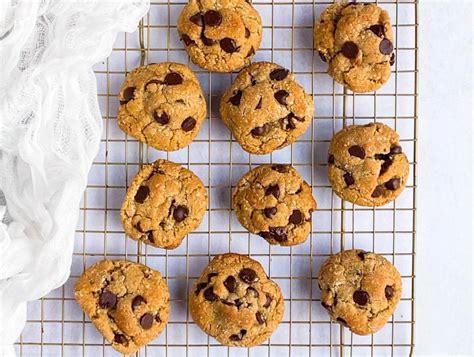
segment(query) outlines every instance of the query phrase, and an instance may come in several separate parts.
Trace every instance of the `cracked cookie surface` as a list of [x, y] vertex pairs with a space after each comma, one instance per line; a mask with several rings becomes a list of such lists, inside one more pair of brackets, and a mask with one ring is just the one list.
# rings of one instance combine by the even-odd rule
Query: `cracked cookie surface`
[[313, 100], [296, 81], [290, 71], [276, 64], [267, 62], [256, 62], [245, 68], [240, 72], [230, 87], [224, 94], [220, 103], [220, 109], [221, 117], [226, 126], [230, 129], [242, 148], [248, 152], [256, 154], [265, 154], [286, 146], [292, 143], [305, 132], [311, 122], [314, 111], [314, 105]]
[[389, 80], [391, 72], [391, 66], [395, 61], [395, 55], [393, 51], [393, 36], [389, 13], [372, 3], [349, 3], [342, 1], [329, 6], [321, 15], [315, 27], [314, 40], [314, 47], [319, 53], [322, 60], [329, 64], [328, 73], [338, 82], [346, 86], [354, 92], [367, 92], [376, 90]]
[[207, 70], [219, 72], [229, 72], [240, 68], [249, 63], [258, 49], [261, 41], [262, 33], [262, 25], [260, 16], [251, 4], [243, 0], [191, 0], [183, 9], [178, 19], [177, 30], [191, 60], [197, 65]]
[[158, 64], [151, 64], [136, 68], [127, 75], [119, 94], [120, 104], [117, 121], [119, 126], [124, 132], [145, 143], [159, 150], [174, 151], [189, 145], [196, 136], [206, 116], [206, 103], [198, 80], [189, 67], [178, 63], [166, 62]]
[[204, 332], [217, 339], [221, 344], [229, 346], [254, 346], [260, 344], [268, 339], [283, 318], [284, 308], [284, 301], [279, 286], [267, 276], [260, 263], [246, 256], [232, 253], [228, 253], [214, 258], [204, 270], [191, 291], [189, 298], [190, 311], [194, 321]]
[[205, 213], [207, 206], [207, 193], [202, 181], [191, 171], [177, 164], [166, 160], [160, 159], [149, 165], [144, 165], [134, 178], [127, 191], [121, 210], [121, 220], [125, 231], [132, 239], [142, 241], [153, 246], [168, 249], [173, 249], [177, 247], [187, 234], [198, 227]]
[[272, 164], [264, 164], [246, 173], [239, 181], [233, 193], [233, 208], [240, 223], [252, 233], [260, 235], [271, 244], [277, 244], [285, 246], [300, 244], [306, 240], [311, 230], [311, 214], [317, 207], [316, 202], [312, 195], [312, 189], [301, 177], [297, 171], [290, 165]]
[[365, 125], [355, 125], [349, 126], [336, 133], [331, 142], [329, 150], [328, 167], [328, 177], [333, 189], [338, 196], [347, 201], [363, 206], [380, 206], [392, 201], [403, 191], [407, 182], [409, 171], [409, 163], [399, 142], [399, 135], [391, 128], [381, 123], [372, 123]]
[[377, 254], [360, 250], [347, 250], [328, 258], [322, 266], [319, 273], [319, 284], [321, 291], [321, 304], [328, 312], [333, 320], [342, 324], [347, 327], [354, 333], [364, 335], [375, 333], [382, 328], [393, 313], [401, 297], [402, 291], [402, 283], [400, 275], [396, 268], [385, 258]]
[[164, 329], [167, 323], [169, 314], [169, 292], [165, 281], [159, 272], [151, 269], [144, 265], [124, 260], [102, 260], [89, 267], [78, 280], [75, 287], [75, 297], [77, 301], [99, 331], [111, 344], [114, 349], [124, 354], [130, 354], [135, 352], [142, 346], [156, 338]]

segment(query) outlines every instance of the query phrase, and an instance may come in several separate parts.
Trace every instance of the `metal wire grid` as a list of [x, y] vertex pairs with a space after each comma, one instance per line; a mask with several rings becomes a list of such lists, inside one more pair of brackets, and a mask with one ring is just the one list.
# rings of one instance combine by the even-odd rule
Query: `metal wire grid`
[[[172, 298], [169, 326], [160, 337], [138, 352], [138, 356], [254, 356], [323, 355], [378, 356], [382, 355], [403, 356], [412, 354], [414, 343], [415, 301], [416, 147], [418, 81], [418, 27], [417, 0], [376, 1], [391, 13], [394, 28], [397, 60], [389, 83], [376, 93], [353, 95], [332, 81], [312, 47], [313, 24], [322, 10], [332, 2], [272, 0], [253, 2], [263, 19], [264, 29], [262, 45], [255, 59], [273, 61], [290, 68], [308, 92], [313, 94], [316, 107], [315, 116], [307, 133], [291, 146], [269, 155], [258, 156], [245, 154], [219, 120], [217, 108], [220, 95], [236, 75], [210, 73], [191, 65], [199, 78], [207, 97], [209, 118], [190, 147], [171, 153], [159, 152], [124, 135], [116, 126], [117, 94], [125, 74], [135, 67], [149, 62], [172, 61], [190, 63], [176, 33], [176, 19], [185, 1], [154, 0], [137, 33], [124, 35], [117, 40], [111, 56], [96, 68], [104, 128], [100, 151], [93, 165], [81, 208], [81, 218], [77, 229], [71, 277], [65, 285], [38, 301], [29, 303], [27, 325], [16, 347], [18, 356], [103, 356], [118, 355], [99, 334], [74, 301], [73, 285], [86, 267], [105, 257], [138, 261], [160, 270], [167, 279]], [[187, 308], [187, 294], [194, 281], [212, 256], [229, 251], [247, 254], [260, 261], [268, 273], [283, 289], [286, 310], [283, 322], [267, 343], [250, 349], [223, 347], [200, 331], [192, 321]], [[209, 208], [202, 224], [176, 250], [166, 251], [141, 244], [126, 238], [120, 225], [119, 209], [127, 186], [141, 165], [159, 158], [166, 158], [185, 165], [202, 178], [208, 190]], [[373, 122], [375, 117], [395, 128], [401, 135], [401, 142], [410, 162], [410, 178], [406, 189], [394, 203], [378, 208], [357, 207], [342, 201], [333, 194], [326, 177], [327, 148], [332, 135], [346, 124]], [[329, 255], [352, 247], [375, 251], [387, 257], [401, 271], [404, 288], [401, 302], [390, 322], [377, 334], [364, 337], [354, 335], [339, 325], [332, 323], [320, 303], [317, 274], [320, 265]], [[231, 212], [231, 191], [241, 175], [262, 162], [291, 162], [311, 185], [319, 207], [313, 215], [313, 231], [305, 244], [290, 248], [270, 246], [260, 238], [251, 235], [240, 226]]]

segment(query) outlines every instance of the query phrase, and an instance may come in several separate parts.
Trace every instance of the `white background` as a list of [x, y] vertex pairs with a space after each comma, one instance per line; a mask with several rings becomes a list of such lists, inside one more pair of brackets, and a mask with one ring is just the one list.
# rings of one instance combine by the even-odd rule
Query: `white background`
[[473, 71], [473, 50], [472, 45], [473, 29], [472, 14], [474, 1], [441, 1], [425, 0], [420, 3], [420, 77], [421, 81], [420, 96], [418, 190], [417, 274], [416, 333], [415, 350], [417, 355], [472, 355], [473, 321], [472, 309], [473, 305], [472, 288], [473, 283], [472, 256], [472, 187], [473, 183], [472, 174], [473, 149], [472, 140], [473, 112], [472, 101]]

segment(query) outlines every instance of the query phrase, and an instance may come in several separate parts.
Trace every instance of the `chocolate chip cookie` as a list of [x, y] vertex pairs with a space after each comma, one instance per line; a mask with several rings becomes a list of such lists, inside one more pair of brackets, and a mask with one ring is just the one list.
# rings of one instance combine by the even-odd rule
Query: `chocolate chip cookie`
[[121, 210], [121, 220], [125, 231], [132, 239], [142, 241], [153, 246], [168, 249], [175, 249], [187, 234], [199, 226], [207, 207], [207, 193], [202, 181], [191, 171], [179, 165], [169, 161], [160, 159], [151, 164], [143, 166], [133, 180], [127, 191]]
[[221, 0], [217, 1], [205, 0], [191, 0], [183, 9], [178, 19], [177, 30], [192, 61], [197, 65], [208, 70], [218, 72], [229, 72], [240, 68], [249, 63], [260, 45], [262, 34], [262, 26], [261, 19], [258, 13], [250, 3], [243, 0]]
[[252, 233], [260, 235], [271, 244], [289, 246], [299, 244], [306, 240], [311, 230], [311, 214], [317, 207], [316, 202], [312, 195], [312, 189], [301, 177], [297, 171], [290, 165], [270, 164], [264, 164], [245, 174], [240, 180], [233, 193], [233, 208], [240, 223]]
[[354, 334], [365, 335], [374, 333], [382, 328], [393, 313], [401, 297], [402, 291], [402, 283], [400, 275], [396, 268], [385, 258], [377, 254], [360, 250], [348, 250], [332, 256], [322, 265], [319, 274], [319, 284], [321, 291], [321, 304], [328, 312], [333, 320], [338, 322], [349, 328]]
[[119, 95], [120, 103], [117, 120], [119, 126], [124, 132], [145, 143], [159, 150], [174, 151], [189, 145], [196, 136], [206, 116], [206, 103], [198, 80], [190, 68], [182, 64], [166, 62], [164, 63], [147, 65], [135, 69], [127, 75]]
[[169, 312], [169, 292], [165, 281], [159, 272], [151, 269], [144, 265], [124, 260], [102, 260], [89, 267], [78, 280], [75, 287], [75, 297], [77, 301], [99, 331], [111, 344], [113, 348], [123, 354], [131, 354], [157, 337], [163, 330], [167, 324]]
[[256, 62], [245, 68], [240, 72], [231, 86], [224, 94], [220, 103], [220, 111], [222, 120], [231, 131], [244, 150], [256, 154], [265, 154], [293, 143], [298, 137], [304, 133], [310, 124], [314, 111], [314, 105], [313, 100], [296, 81], [290, 71], [274, 63], [262, 62]]
[[393, 36], [389, 14], [374, 3], [349, 3], [342, 1], [329, 6], [321, 15], [319, 20], [315, 27], [314, 40], [314, 47], [319, 52], [321, 59], [329, 64], [328, 73], [338, 82], [355, 92], [367, 92], [376, 90], [388, 81], [395, 58], [393, 42]]
[[372, 123], [365, 125], [355, 125], [349, 126], [336, 133], [331, 142], [329, 150], [328, 167], [329, 180], [335, 193], [344, 200], [363, 206], [381, 206], [395, 199], [403, 190], [407, 182], [409, 171], [409, 165], [406, 155], [402, 152], [402, 148], [399, 142], [399, 135], [391, 128], [381, 123]]
[[279, 286], [268, 277], [259, 262], [239, 254], [230, 253], [215, 257], [201, 274], [190, 294], [189, 301], [190, 311], [194, 321], [201, 329], [224, 345], [247, 347], [260, 344], [270, 337], [282, 319], [284, 310], [284, 301]]

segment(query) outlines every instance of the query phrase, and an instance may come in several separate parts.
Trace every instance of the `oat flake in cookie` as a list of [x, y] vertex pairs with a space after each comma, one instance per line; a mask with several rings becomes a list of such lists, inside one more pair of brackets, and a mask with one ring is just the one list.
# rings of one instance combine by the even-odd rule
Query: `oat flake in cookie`
[[328, 312], [333, 320], [342, 324], [347, 327], [354, 333], [364, 335], [375, 333], [382, 328], [393, 313], [401, 297], [402, 291], [402, 283], [400, 275], [396, 268], [385, 258], [377, 254], [360, 250], [349, 250], [329, 257], [322, 266], [319, 273], [319, 286], [321, 290], [321, 304]]
[[313, 100], [296, 81], [292, 73], [287, 69], [273, 63], [263, 62], [256, 62], [245, 68], [240, 72], [230, 87], [224, 94], [220, 103], [220, 111], [222, 120], [231, 131], [244, 150], [254, 154], [266, 154], [293, 143], [296, 139], [304, 133], [310, 124], [314, 113], [314, 105]]
[[240, 223], [252, 233], [260, 235], [271, 244], [287, 246], [299, 244], [306, 240], [311, 230], [311, 214], [317, 207], [316, 202], [312, 195], [311, 188], [301, 177], [297, 171], [290, 165], [272, 164], [264, 164], [243, 175], [233, 193], [233, 208]]
[[190, 68], [182, 64], [166, 62], [158, 64], [152, 64], [135, 69], [127, 75], [119, 95], [120, 105], [118, 113], [118, 125], [124, 132], [145, 143], [159, 150], [174, 151], [189, 145], [196, 136], [206, 116], [206, 103], [198, 80]]
[[248, 347], [258, 345], [267, 340], [282, 320], [284, 309], [284, 301], [279, 286], [267, 276], [260, 263], [246, 256], [230, 253], [215, 257], [201, 274], [189, 295], [189, 308], [194, 321], [202, 330], [219, 341], [222, 345]]
[[407, 182], [409, 171], [409, 163], [400, 143], [398, 133], [389, 127], [381, 123], [371, 123], [366, 125], [355, 125], [349, 126], [336, 133], [330, 144], [328, 160], [328, 176], [333, 189], [338, 196], [347, 201], [363, 206], [380, 206], [392, 201], [403, 191]]
[[177, 29], [180, 37], [192, 61], [197, 65], [210, 71], [223, 72], [229, 72], [240, 68], [249, 63], [259, 47], [262, 35], [262, 28], [261, 19], [258, 13], [250, 3], [243, 0], [220, 0], [216, 1], [204, 0], [191, 0], [183, 9], [178, 19]]
[[346, 86], [354, 92], [367, 92], [376, 90], [389, 80], [392, 66], [395, 60], [392, 29], [388, 12], [372, 3], [350, 3], [343, 1], [329, 6], [321, 15], [315, 27], [314, 40], [314, 46], [323, 61], [329, 64], [328, 73], [338, 82]]
[[131, 354], [157, 337], [163, 330], [167, 324], [169, 312], [169, 293], [167, 285], [159, 272], [151, 269], [144, 265], [124, 260], [102, 260], [89, 267], [78, 280], [75, 287], [75, 297], [77, 301], [99, 331], [111, 344], [114, 349], [124, 354]]
[[121, 220], [125, 231], [132, 239], [142, 241], [153, 246], [168, 249], [174, 249], [179, 245], [186, 235], [198, 227], [203, 217], [207, 207], [207, 193], [202, 181], [191, 171], [179, 165], [169, 161], [160, 159], [151, 164], [143, 166], [133, 180], [127, 191], [121, 210]]

